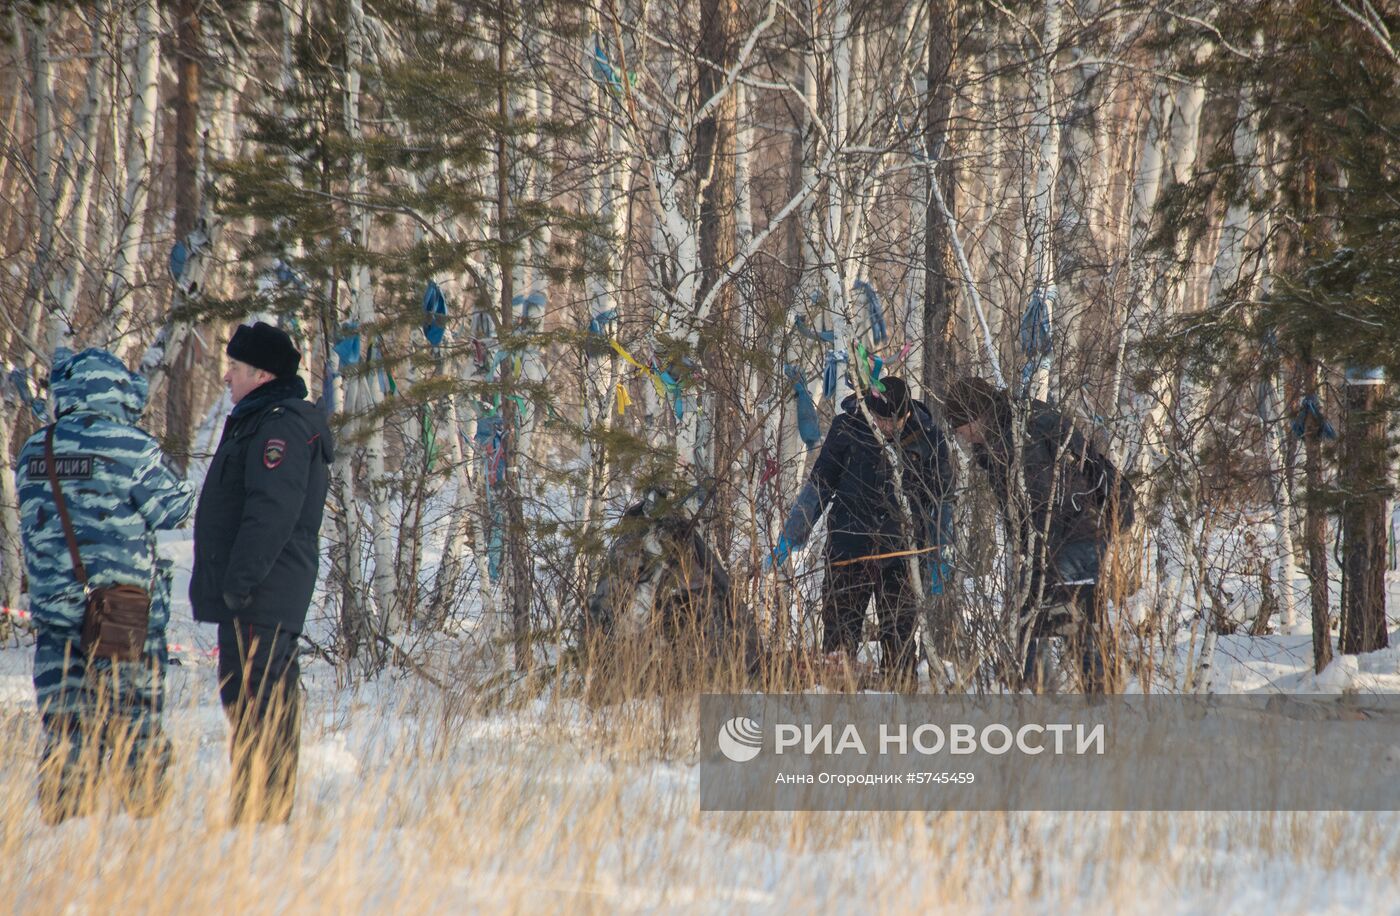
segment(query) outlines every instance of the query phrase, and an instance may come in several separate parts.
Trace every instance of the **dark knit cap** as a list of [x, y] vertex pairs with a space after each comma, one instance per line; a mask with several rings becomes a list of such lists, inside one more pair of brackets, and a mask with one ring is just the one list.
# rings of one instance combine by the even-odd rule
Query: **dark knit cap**
[[226, 352], [229, 357], [280, 377], [292, 376], [297, 373], [301, 356], [287, 333], [277, 327], [258, 320], [253, 326], [239, 325], [227, 345]]
[[950, 428], [956, 428], [974, 421], [995, 424], [1002, 413], [1006, 412], [1008, 401], [1007, 395], [987, 380], [975, 376], [957, 380], [949, 389], [944, 407], [944, 420]]
[[911, 398], [907, 384], [899, 377], [889, 377], [881, 380], [884, 387], [884, 392], [877, 391], [872, 387], [866, 392], [866, 402], [871, 411], [880, 417], [898, 417], [910, 412]]

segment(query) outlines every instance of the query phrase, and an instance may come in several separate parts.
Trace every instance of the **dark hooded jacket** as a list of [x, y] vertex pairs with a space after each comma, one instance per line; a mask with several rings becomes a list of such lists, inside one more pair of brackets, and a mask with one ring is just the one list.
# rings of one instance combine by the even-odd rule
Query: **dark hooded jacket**
[[[1069, 544], [1106, 543], [1114, 531], [1126, 528], [1132, 521], [1133, 501], [1131, 489], [1108, 458], [1066, 418], [1045, 402], [1032, 400], [1020, 452], [1029, 509], [1028, 524], [1037, 541], [1043, 536], [1053, 569], [1055, 557]], [[973, 448], [974, 459], [987, 473], [1004, 514], [1008, 512], [1012, 495], [1020, 489], [1012, 486], [1014, 473], [1012, 420], [1009, 415], [1001, 416], [996, 429], [989, 431], [987, 445]]]
[[196, 621], [225, 622], [235, 619], [301, 632], [317, 578], [320, 528], [328, 485], [328, 467], [333, 458], [333, 443], [322, 409], [306, 401], [307, 387], [298, 376], [275, 379], [247, 394], [231, 411], [201, 492], [195, 518], [195, 551], [190, 596]]
[[[870, 557], [909, 549], [894, 485], [893, 468], [875, 433], [863, 415], [856, 395], [847, 397], [830, 428], [808, 478], [782, 531], [792, 548], [801, 547], [824, 509], [828, 507], [828, 555], [836, 560]], [[947, 439], [923, 404], [912, 400], [910, 417], [897, 435], [904, 489], [913, 514], [915, 547], [951, 544], [954, 476]], [[889, 558], [888, 563], [904, 562], [903, 558]]]

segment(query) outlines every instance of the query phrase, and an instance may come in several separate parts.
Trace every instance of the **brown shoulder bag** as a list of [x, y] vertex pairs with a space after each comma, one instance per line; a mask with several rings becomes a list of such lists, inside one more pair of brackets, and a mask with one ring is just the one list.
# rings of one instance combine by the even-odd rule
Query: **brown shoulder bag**
[[86, 570], [79, 553], [77, 541], [58, 477], [53, 445], [55, 425], [50, 425], [45, 436], [45, 459], [58, 513], [62, 523], [75, 572], [84, 589], [86, 601], [82, 632], [82, 650], [87, 656], [107, 658], [117, 661], [134, 661], [142, 658], [149, 620], [151, 594], [145, 589], [130, 585], [117, 585], [94, 589], [90, 586]]

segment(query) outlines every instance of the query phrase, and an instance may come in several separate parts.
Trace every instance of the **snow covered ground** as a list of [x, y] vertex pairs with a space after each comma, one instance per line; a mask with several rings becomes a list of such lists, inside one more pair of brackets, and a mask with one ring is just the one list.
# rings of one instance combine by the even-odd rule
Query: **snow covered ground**
[[[134, 821], [105, 801], [99, 814], [52, 829], [40, 826], [32, 789], [37, 732], [30, 679], [31, 647], [12, 642], [0, 651], [0, 896], [13, 912], [257, 912], [654, 911], [714, 912], [975, 910], [989, 912], [1395, 912], [1400, 898], [1400, 817], [1394, 814], [1220, 813], [706, 813], [699, 811], [694, 706], [664, 713], [651, 705], [595, 712], [572, 700], [538, 701], [524, 708], [485, 714], [411, 674], [393, 673], [356, 687], [342, 686], [328, 662], [308, 655], [303, 674], [309, 697], [296, 813], [292, 826], [228, 829], [224, 820], [226, 729], [216, 698], [213, 628], [191, 624], [187, 602], [178, 602], [171, 631], [180, 664], [173, 668], [167, 726], [177, 748], [177, 790], [167, 811], [151, 821]], [[1307, 636], [1221, 638], [1213, 682], [1216, 691], [1400, 691], [1400, 648], [1348, 661], [1314, 679]], [[181, 571], [176, 600], [185, 593], [191, 543], [177, 534], [162, 545]]]

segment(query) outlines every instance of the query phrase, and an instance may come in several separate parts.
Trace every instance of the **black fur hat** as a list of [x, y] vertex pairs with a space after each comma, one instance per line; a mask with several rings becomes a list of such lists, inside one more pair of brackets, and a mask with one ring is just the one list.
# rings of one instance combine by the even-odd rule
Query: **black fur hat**
[[280, 377], [292, 376], [297, 373], [301, 356], [287, 333], [277, 327], [259, 321], [251, 326], [240, 324], [225, 348], [229, 357]]

